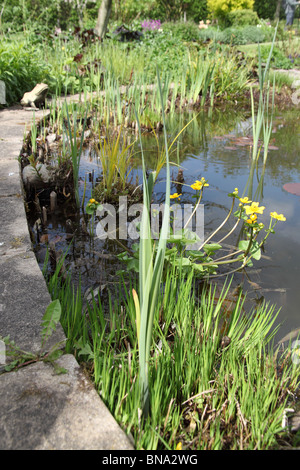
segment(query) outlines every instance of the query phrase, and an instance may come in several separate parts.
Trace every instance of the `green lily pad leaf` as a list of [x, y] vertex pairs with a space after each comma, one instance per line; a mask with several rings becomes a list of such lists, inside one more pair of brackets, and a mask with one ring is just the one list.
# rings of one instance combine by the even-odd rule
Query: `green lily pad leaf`
[[219, 244], [215, 243], [210, 243], [212, 244], [208, 244], [204, 245], [203, 249], [207, 254], [211, 254], [216, 251], [222, 248], [223, 247]]

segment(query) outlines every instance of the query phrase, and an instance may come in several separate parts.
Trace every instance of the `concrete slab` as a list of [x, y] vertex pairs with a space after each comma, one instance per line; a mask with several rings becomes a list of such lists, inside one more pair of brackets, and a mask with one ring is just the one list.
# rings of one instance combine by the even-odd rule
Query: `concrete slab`
[[80, 368], [72, 355], [65, 355], [57, 363], [68, 370], [67, 374], [56, 375], [51, 364], [40, 362], [22, 368], [17, 371], [4, 374], [0, 377], [0, 392], [1, 396], [0, 419], [0, 450], [132, 450], [133, 446], [125, 434], [117, 424]]
[[[51, 298], [48, 292], [46, 283], [37, 263], [34, 253], [30, 251], [26, 253], [22, 252], [13, 256], [2, 256], [0, 259], [0, 336], [5, 337], [9, 335], [11, 340], [15, 341], [16, 345], [21, 348], [34, 353], [40, 351], [41, 341], [41, 321], [47, 307], [51, 303]], [[48, 348], [65, 338], [63, 331], [59, 324], [56, 332], [49, 338]]]
[[[32, 249], [27, 222], [23, 198], [21, 194], [17, 194], [17, 195], [5, 197], [0, 197], [0, 263], [2, 256], [14, 256], [18, 253], [22, 252], [26, 253]], [[0, 184], [2, 188], [2, 181], [0, 177]], [[19, 192], [20, 190], [20, 184], [19, 186]], [[0, 274], [0, 280], [1, 278], [1, 272]]]

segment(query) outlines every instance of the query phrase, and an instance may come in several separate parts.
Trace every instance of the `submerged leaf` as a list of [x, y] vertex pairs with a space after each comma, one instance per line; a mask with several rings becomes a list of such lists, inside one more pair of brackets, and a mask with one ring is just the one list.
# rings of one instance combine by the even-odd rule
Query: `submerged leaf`
[[284, 190], [290, 193], [295, 195], [300, 196], [300, 183], [286, 183], [283, 187]]

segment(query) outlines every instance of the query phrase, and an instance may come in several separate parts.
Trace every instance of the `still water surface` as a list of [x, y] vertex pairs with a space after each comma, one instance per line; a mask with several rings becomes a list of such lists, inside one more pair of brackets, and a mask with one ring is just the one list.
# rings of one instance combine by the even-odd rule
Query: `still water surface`
[[[278, 340], [290, 332], [300, 328], [300, 197], [285, 191], [283, 187], [287, 182], [300, 183], [300, 123], [299, 110], [275, 112], [270, 148], [263, 180], [261, 162], [254, 175], [252, 187], [252, 199], [261, 203], [266, 208], [259, 220], [269, 226], [269, 213], [273, 210], [286, 216], [286, 222], [277, 222], [276, 233], [268, 238], [263, 258], [245, 273], [235, 274], [235, 284], [241, 284], [248, 293], [246, 297], [255, 302], [265, 299], [281, 309], [277, 323], [281, 324]], [[171, 159], [183, 168], [184, 184], [180, 203], [191, 203], [193, 192], [189, 185], [204, 176], [210, 185], [205, 191], [203, 200], [204, 208], [204, 227], [206, 237], [221, 223], [230, 208], [231, 199], [226, 195], [238, 187], [241, 194], [247, 185], [251, 167], [251, 153], [250, 140], [252, 133], [251, 117], [245, 112], [232, 112], [216, 110], [209, 114], [205, 113], [197, 115], [174, 145]], [[113, 283], [116, 267], [111, 255], [121, 250], [111, 242], [107, 243], [96, 241], [92, 244], [77, 230], [66, 262], [76, 277], [79, 273], [86, 279], [85, 284], [91, 286], [107, 282], [107, 276]], [[54, 219], [50, 218], [46, 230], [48, 240], [56, 240], [56, 248], [64, 251], [68, 243], [66, 218], [76, 224], [78, 220], [74, 214], [61, 214]], [[100, 178], [101, 169], [96, 156], [86, 151], [81, 160], [80, 176], [83, 181], [88, 173], [94, 172], [94, 181]], [[154, 168], [158, 153], [156, 140], [148, 135], [142, 138], [148, 169]], [[170, 141], [194, 115], [192, 113], [188, 116], [171, 116], [167, 125]], [[164, 202], [165, 176], [163, 170], [159, 175], [155, 190], [155, 201]], [[42, 264], [47, 245], [40, 240], [36, 245], [37, 256]], [[135, 156], [136, 172], [140, 177], [140, 157]], [[92, 183], [87, 183], [86, 203], [91, 195]], [[178, 171], [178, 167], [172, 166], [172, 175], [175, 180]], [[228, 241], [233, 244], [237, 239], [238, 233]], [[176, 187], [172, 184], [171, 193], [176, 191]], [[223, 232], [218, 240], [227, 232]]]

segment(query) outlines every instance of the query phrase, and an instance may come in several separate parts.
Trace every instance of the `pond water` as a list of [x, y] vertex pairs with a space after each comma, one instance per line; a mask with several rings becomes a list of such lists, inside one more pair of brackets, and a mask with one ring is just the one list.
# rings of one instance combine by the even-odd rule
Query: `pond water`
[[[286, 222], [277, 222], [276, 234], [269, 237], [262, 258], [245, 272], [236, 274], [234, 280], [235, 285], [241, 284], [248, 293], [247, 298], [252, 302], [259, 302], [264, 299], [280, 308], [277, 324], [282, 324], [277, 340], [300, 327], [300, 196], [289, 193], [282, 187], [287, 183], [300, 183], [300, 123], [299, 110], [293, 109], [286, 111], [276, 111], [273, 121], [273, 128], [268, 158], [263, 181], [261, 177], [262, 169], [260, 163], [254, 175], [252, 199], [267, 207], [259, 220], [269, 225], [269, 213], [273, 210], [286, 216]], [[238, 187], [241, 194], [248, 183], [251, 166], [250, 138], [253, 132], [250, 113], [243, 110], [231, 112], [224, 110], [214, 110], [208, 113], [176, 115], [169, 118], [167, 124], [170, 140], [180, 131], [188, 120], [195, 117], [174, 145], [171, 158], [175, 163], [179, 163], [183, 171], [185, 185], [182, 192], [181, 203], [192, 203], [193, 190], [188, 186], [203, 176], [207, 179], [210, 185], [203, 194], [205, 238], [221, 223], [230, 208], [231, 199], [226, 195]], [[55, 245], [55, 250], [64, 252], [72, 239], [65, 266], [71, 269], [75, 279], [81, 274], [85, 288], [113, 284], [116, 279], [116, 271], [121, 267], [114, 256], [124, 250], [112, 241], [91, 240], [82, 227], [82, 220], [69, 206], [65, 206], [60, 212], [49, 216], [46, 225], [38, 228], [34, 214], [30, 214], [30, 223], [32, 231], [35, 235], [35, 251], [42, 267], [47, 247], [50, 241]], [[83, 182], [87, 175], [93, 174], [93, 181], [87, 181], [86, 192], [86, 203], [90, 197], [93, 184], [101, 176], [101, 168], [96, 155], [86, 150], [82, 157], [80, 172], [80, 196], [83, 196]], [[154, 168], [157, 156], [157, 145], [154, 138], [148, 135], [143, 137], [143, 143], [148, 169]], [[165, 176], [161, 170], [155, 188], [155, 200], [164, 202]], [[141, 177], [140, 158], [136, 156], [136, 174]], [[238, 240], [238, 232], [226, 242], [233, 244]], [[177, 176], [178, 169], [175, 165], [172, 169], [173, 179]], [[172, 184], [171, 192], [176, 192], [176, 186]], [[217, 238], [222, 238], [225, 231]], [[161, 145], [163, 141], [162, 135], [160, 139]]]

